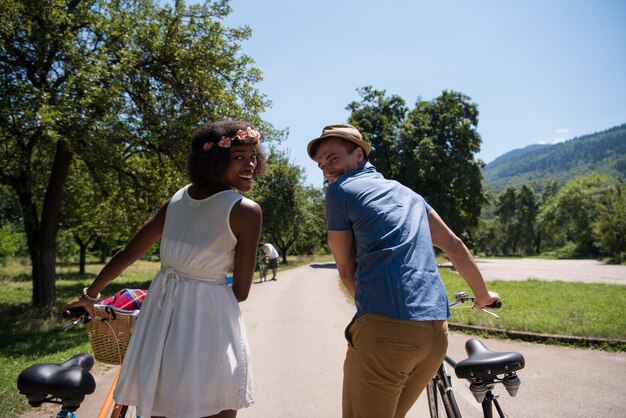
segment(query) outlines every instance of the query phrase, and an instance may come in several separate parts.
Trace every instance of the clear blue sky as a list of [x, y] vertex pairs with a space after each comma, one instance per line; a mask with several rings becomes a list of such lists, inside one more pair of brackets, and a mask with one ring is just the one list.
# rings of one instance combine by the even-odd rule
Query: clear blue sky
[[349, 114], [345, 109], [350, 102], [359, 99], [356, 89], [367, 85], [402, 97], [412, 109], [418, 96], [429, 101], [445, 90], [456, 90], [468, 95], [480, 108], [478, 129], [483, 141], [479, 158], [487, 163], [509, 151], [535, 143], [551, 143], [606, 129], [626, 122], [626, 0], [537, 0], [515, 1], [353, 0], [232, 0], [233, 12], [225, 22], [229, 26], [249, 25], [253, 36], [242, 45], [244, 53], [252, 57], [265, 78], [257, 87], [272, 100], [273, 106], [262, 116], [277, 128], [289, 128], [289, 138], [280, 146], [291, 154], [291, 161], [305, 169], [308, 184], [322, 185], [321, 175], [304, 150], [308, 141], [319, 134], [325, 124], [346, 122]]

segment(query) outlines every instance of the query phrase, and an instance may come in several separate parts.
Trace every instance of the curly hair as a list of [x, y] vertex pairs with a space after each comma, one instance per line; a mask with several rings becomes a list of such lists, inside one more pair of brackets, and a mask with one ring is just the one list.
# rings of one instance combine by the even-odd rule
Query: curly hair
[[[191, 182], [198, 186], [220, 183], [222, 179], [222, 174], [226, 169], [230, 161], [229, 156], [229, 148], [223, 148], [219, 146], [212, 146], [206, 151], [205, 143], [218, 144], [222, 137], [232, 138], [240, 130], [244, 131], [251, 125], [243, 121], [215, 121], [201, 126], [196, 131], [191, 142], [191, 151], [188, 160], [188, 172]], [[246, 137], [245, 139], [232, 141], [233, 147], [243, 144], [254, 144], [257, 155], [257, 163], [253, 175], [254, 180], [264, 174], [267, 166], [265, 154], [259, 141]]]

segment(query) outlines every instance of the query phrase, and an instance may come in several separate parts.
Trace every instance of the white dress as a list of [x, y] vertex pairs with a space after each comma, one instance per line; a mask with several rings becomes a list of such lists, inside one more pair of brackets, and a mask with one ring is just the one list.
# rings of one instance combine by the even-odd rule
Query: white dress
[[230, 189], [201, 200], [191, 199], [187, 186], [175, 193], [168, 206], [160, 251], [162, 268], [152, 282], [136, 323], [122, 367], [120, 377], [114, 396], [116, 403], [136, 406], [138, 416], [166, 416], [170, 418], [196, 418], [215, 414], [223, 410], [247, 408], [253, 402], [251, 370], [247, 338], [240, 309], [231, 287], [226, 284], [225, 274], [233, 271], [236, 239], [230, 227], [229, 216], [233, 205], [243, 197]]

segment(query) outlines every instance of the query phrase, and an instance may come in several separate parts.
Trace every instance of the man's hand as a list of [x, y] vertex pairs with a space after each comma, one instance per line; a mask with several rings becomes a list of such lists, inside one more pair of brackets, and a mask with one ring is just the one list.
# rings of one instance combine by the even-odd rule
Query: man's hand
[[488, 291], [488, 297], [484, 297], [482, 298], [476, 297], [476, 299], [474, 303], [474, 306], [479, 309], [490, 309], [489, 306], [496, 302], [500, 300], [500, 296], [497, 292]]

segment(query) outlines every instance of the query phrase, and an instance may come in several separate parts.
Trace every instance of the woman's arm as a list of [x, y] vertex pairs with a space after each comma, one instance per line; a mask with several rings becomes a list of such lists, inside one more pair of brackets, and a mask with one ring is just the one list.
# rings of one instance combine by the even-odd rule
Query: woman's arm
[[241, 302], [247, 299], [253, 278], [256, 262], [258, 244], [261, 230], [262, 220], [262, 210], [258, 204], [247, 198], [244, 198], [237, 202], [231, 211], [230, 218], [230, 222], [231, 228], [237, 239], [237, 244], [235, 250], [235, 256], [233, 276], [233, 291], [238, 301]]
[[[96, 297], [109, 283], [122, 274], [125, 269], [133, 263], [140, 257], [155, 243], [161, 238], [164, 226], [168, 200], [144, 225], [131, 239], [124, 248], [116, 253], [104, 267], [93, 282], [86, 290], [87, 294], [92, 297]], [[62, 310], [83, 306], [93, 318], [96, 315], [93, 308], [94, 302], [87, 299], [83, 296], [81, 296], [65, 305]]]

